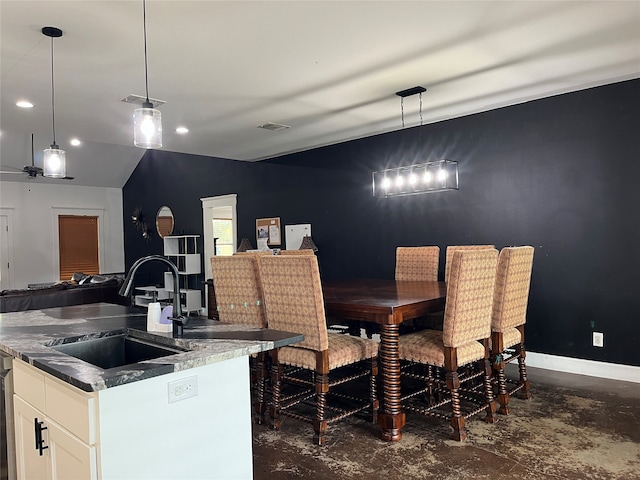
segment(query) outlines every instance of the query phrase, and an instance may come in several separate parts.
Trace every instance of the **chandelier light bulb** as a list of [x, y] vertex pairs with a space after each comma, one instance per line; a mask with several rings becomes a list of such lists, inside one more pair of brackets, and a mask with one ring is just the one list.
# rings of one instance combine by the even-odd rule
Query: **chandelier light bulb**
[[415, 173], [411, 173], [409, 177], [409, 184], [413, 186], [414, 185], [417, 183], [417, 176]]
[[402, 175], [398, 175], [396, 178], [395, 183], [397, 187], [402, 187], [404, 183], [404, 178]]
[[152, 121], [150, 117], [149, 116], [145, 116], [145, 118], [142, 123], [141, 128], [141, 130], [143, 134], [147, 140], [148, 141], [150, 140], [154, 132], [154, 126]]
[[386, 190], [388, 190], [391, 186], [391, 180], [387, 177], [385, 177], [382, 182], [382, 187]]
[[438, 181], [443, 182], [445, 181], [447, 177], [447, 173], [446, 170], [442, 169], [439, 169], [437, 176]]
[[431, 172], [427, 171], [426, 170], [423, 177], [423, 181], [425, 184], [429, 184], [430, 183], [432, 179], [432, 175]]

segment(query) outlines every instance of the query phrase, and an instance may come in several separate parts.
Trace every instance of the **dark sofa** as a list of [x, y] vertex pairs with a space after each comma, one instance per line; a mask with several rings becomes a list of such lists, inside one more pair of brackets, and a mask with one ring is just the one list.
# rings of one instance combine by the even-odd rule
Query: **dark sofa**
[[119, 295], [118, 292], [123, 280], [121, 277], [115, 276], [84, 276], [80, 282], [70, 281], [42, 287], [16, 290], [5, 290], [0, 293], [0, 313], [23, 311], [102, 302], [124, 305], [128, 305], [128, 299]]

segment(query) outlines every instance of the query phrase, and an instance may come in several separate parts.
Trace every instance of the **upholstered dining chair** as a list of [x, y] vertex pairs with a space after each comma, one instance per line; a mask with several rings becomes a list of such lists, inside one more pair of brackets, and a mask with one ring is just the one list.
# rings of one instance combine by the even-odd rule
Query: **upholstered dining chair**
[[452, 256], [454, 251], [460, 250], [465, 251], [469, 251], [489, 249], [495, 249], [495, 245], [490, 245], [461, 245], [447, 246], [445, 257], [445, 272], [444, 281], [448, 283], [449, 272], [451, 263]]
[[438, 246], [421, 246], [417, 247], [396, 247], [395, 279], [405, 281], [437, 281], [438, 277], [439, 254], [440, 250]]
[[[491, 315], [496, 273], [497, 249], [485, 249], [473, 251], [457, 251], [453, 253], [445, 306], [443, 331], [427, 330], [400, 336], [399, 355], [402, 361], [410, 362], [410, 367], [418, 364], [427, 365], [427, 375], [415, 374], [416, 369], [403, 369], [404, 385], [411, 379], [418, 379], [419, 389], [402, 395], [405, 410], [439, 418], [449, 418], [454, 431], [452, 438], [459, 441], [466, 439], [465, 419], [486, 410], [486, 421], [492, 423], [497, 420], [496, 407], [491, 384], [491, 367], [489, 361], [489, 340], [491, 333]], [[466, 402], [474, 398], [480, 406], [472, 406], [462, 411], [461, 394]], [[422, 393], [427, 394], [428, 406], [416, 405]], [[447, 404], [451, 404], [451, 414], [443, 413], [439, 408]], [[435, 401], [433, 394], [434, 390], [446, 399]], [[444, 383], [441, 375], [434, 375], [436, 369], [444, 372]], [[472, 381], [480, 377], [484, 380], [479, 386]], [[473, 367], [479, 361], [480, 368], [476, 371]]]
[[[499, 412], [503, 414], [510, 414], [509, 404], [510, 396], [519, 391], [520, 398], [525, 399], [530, 398], [530, 386], [526, 373], [524, 338], [524, 329], [529, 295], [534, 249], [529, 245], [519, 247], [506, 247], [501, 250], [498, 260], [492, 317], [491, 360], [498, 384], [498, 392]], [[507, 382], [504, 369], [507, 364], [517, 359], [519, 367], [519, 380], [514, 388], [507, 388]]]
[[[436, 246], [403, 247], [401, 246], [396, 248], [395, 280], [400, 281], [438, 281], [439, 258], [440, 248]], [[400, 328], [402, 333], [415, 330], [426, 327], [434, 327], [442, 323], [442, 315], [436, 314], [421, 318], [404, 321]], [[371, 339], [371, 333], [379, 331], [379, 326], [366, 323], [363, 326]]]
[[[304, 334], [304, 340], [294, 345], [277, 349], [272, 352], [272, 404], [269, 410], [274, 429], [281, 429], [281, 414], [311, 423], [314, 430], [313, 442], [318, 445], [325, 444], [328, 425], [370, 407], [374, 423], [377, 419], [378, 401], [376, 395], [377, 363], [378, 344], [372, 340], [346, 335], [327, 333], [323, 296], [317, 258], [305, 255], [260, 257], [259, 268], [265, 302], [265, 307], [269, 328]], [[343, 395], [336, 387], [345, 382], [369, 376], [367, 399], [355, 399], [353, 394]], [[302, 408], [310, 402], [313, 413], [305, 412]], [[311, 373], [310, 377], [300, 376], [301, 372]], [[367, 366], [356, 370], [352, 368], [363, 364]], [[346, 376], [341, 375], [346, 369]], [[329, 416], [329, 411], [336, 413]]]
[[[259, 278], [258, 259], [257, 255], [247, 255], [221, 256], [211, 256], [211, 264], [213, 280], [213, 287], [215, 291], [218, 317], [221, 322], [233, 323], [263, 328], [267, 327], [261, 284]], [[268, 352], [261, 352], [251, 357], [252, 383], [254, 390], [254, 414], [256, 423], [263, 424], [266, 412], [266, 401], [265, 396], [266, 382], [269, 376], [268, 365]]]
[[286, 255], [284, 256], [291, 255], [315, 255], [315, 252], [311, 249], [301, 249], [299, 250], [280, 250], [279, 255]]

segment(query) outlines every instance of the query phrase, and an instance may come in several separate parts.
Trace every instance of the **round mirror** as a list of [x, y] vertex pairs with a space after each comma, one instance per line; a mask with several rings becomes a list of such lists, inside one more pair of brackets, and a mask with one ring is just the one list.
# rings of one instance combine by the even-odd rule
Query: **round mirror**
[[174, 219], [173, 214], [170, 208], [166, 206], [162, 206], [159, 210], [156, 217], [156, 227], [158, 233], [161, 238], [172, 234], [174, 226]]

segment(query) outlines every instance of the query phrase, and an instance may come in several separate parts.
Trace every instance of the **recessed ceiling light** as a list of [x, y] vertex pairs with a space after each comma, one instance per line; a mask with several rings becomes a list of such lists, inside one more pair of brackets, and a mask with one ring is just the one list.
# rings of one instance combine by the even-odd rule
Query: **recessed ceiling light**
[[70, 140], [70, 144], [73, 146], [79, 146], [81, 143], [80, 139], [74, 138]]
[[189, 132], [189, 129], [183, 126], [180, 126], [176, 128], [176, 133], [181, 134], [185, 134]]
[[35, 106], [30, 102], [26, 100], [19, 100], [21, 101], [17, 101], [16, 104], [18, 107], [25, 108], [31, 108]]

